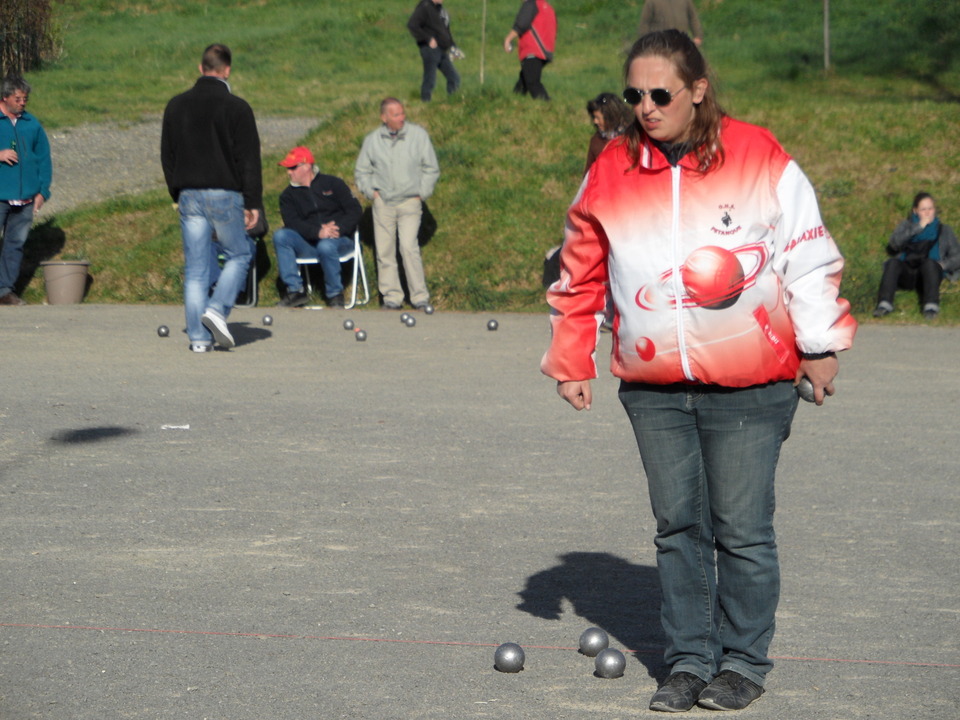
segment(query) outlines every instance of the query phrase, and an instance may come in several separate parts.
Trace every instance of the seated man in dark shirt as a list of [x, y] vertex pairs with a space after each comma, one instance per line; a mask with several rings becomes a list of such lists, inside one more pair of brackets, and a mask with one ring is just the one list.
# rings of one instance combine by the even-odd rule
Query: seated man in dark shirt
[[339, 258], [354, 247], [353, 237], [361, 217], [362, 207], [343, 180], [334, 176], [320, 174], [309, 149], [299, 146], [292, 149], [280, 164], [287, 169], [290, 184], [280, 196], [279, 205], [284, 227], [275, 231], [273, 237], [280, 278], [286, 287], [286, 293], [278, 305], [286, 307], [301, 307], [309, 302], [296, 260], [300, 258], [317, 259], [323, 272], [325, 295], [330, 307], [344, 307], [344, 299]]

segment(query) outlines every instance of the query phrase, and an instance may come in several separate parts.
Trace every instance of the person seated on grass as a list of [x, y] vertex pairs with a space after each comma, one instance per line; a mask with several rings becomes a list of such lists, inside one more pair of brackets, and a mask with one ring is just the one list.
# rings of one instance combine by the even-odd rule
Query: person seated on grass
[[921, 192], [915, 196], [911, 213], [895, 228], [890, 237], [887, 250], [893, 256], [885, 262], [874, 317], [883, 317], [894, 310], [893, 300], [897, 289], [918, 290], [924, 318], [935, 319], [940, 311], [940, 285], [944, 275], [953, 281], [960, 279], [960, 244], [952, 228], [939, 220], [934, 199], [929, 193]]
[[299, 146], [292, 149], [279, 164], [287, 169], [290, 185], [280, 194], [279, 205], [284, 227], [274, 231], [273, 240], [276, 253], [280, 278], [286, 287], [286, 293], [278, 304], [284, 307], [301, 307], [309, 302], [297, 264], [297, 258], [309, 258], [318, 260], [323, 273], [325, 294], [329, 307], [344, 307], [343, 285], [339, 258], [354, 248], [354, 235], [362, 214], [362, 207], [343, 180], [337, 177], [320, 173], [308, 148]]

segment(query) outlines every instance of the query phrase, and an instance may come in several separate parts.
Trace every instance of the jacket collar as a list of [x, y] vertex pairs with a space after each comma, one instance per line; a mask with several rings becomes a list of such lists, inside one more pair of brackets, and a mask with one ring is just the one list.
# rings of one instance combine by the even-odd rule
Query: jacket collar
[[[648, 137], [644, 137], [640, 150], [640, 166], [649, 170], [662, 170], [670, 168], [671, 164], [667, 158], [663, 150]], [[685, 153], [676, 165], [680, 167], [692, 170], [698, 169], [698, 161], [695, 153], [692, 150]]]
[[407, 130], [408, 124], [409, 123], [405, 122], [402, 128], [394, 136], [385, 124], [381, 122], [381, 135], [386, 138], [391, 139], [395, 138], [398, 139], [402, 139], [405, 137]]
[[194, 87], [202, 87], [209, 90], [216, 91], [223, 90], [231, 94], [231, 88], [228, 81], [215, 76], [204, 75], [197, 79], [197, 82]]
[[[21, 115], [16, 118], [17, 122], [27, 121], [27, 122], [36, 120], [36, 118], [29, 113], [26, 109]], [[0, 119], [12, 122], [10, 118], [5, 114], [7, 113], [0, 112]]]

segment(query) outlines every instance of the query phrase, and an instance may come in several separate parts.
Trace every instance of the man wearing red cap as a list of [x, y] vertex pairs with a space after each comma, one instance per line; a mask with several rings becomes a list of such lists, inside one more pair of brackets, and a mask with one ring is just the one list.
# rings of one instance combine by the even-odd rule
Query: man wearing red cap
[[330, 175], [320, 174], [309, 149], [301, 145], [292, 149], [279, 164], [287, 169], [290, 184], [280, 196], [279, 204], [284, 227], [275, 231], [273, 237], [280, 277], [286, 288], [286, 293], [278, 305], [286, 307], [299, 307], [307, 304], [309, 299], [304, 290], [296, 259], [301, 258], [315, 259], [320, 263], [324, 278], [325, 296], [330, 307], [344, 307], [343, 287], [339, 258], [354, 247], [353, 237], [362, 213], [362, 207], [342, 179]]

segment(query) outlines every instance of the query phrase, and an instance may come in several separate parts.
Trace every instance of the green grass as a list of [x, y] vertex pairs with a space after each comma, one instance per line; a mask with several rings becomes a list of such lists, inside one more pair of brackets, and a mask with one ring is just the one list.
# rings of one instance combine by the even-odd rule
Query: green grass
[[[234, 51], [232, 86], [260, 115], [316, 116], [318, 127], [304, 140], [314, 151], [323, 170], [352, 181], [353, 165], [363, 136], [376, 125], [378, 100], [390, 93], [408, 102], [408, 117], [430, 129], [443, 174], [429, 207], [437, 222], [437, 232], [422, 251], [435, 305], [447, 309], [543, 310], [541, 276], [543, 251], [560, 241], [565, 211], [578, 186], [591, 130], [583, 105], [599, 91], [619, 91], [623, 48], [633, 39], [642, 0], [563, 0], [556, 3], [560, 27], [557, 57], [543, 75], [554, 101], [546, 105], [512, 95], [518, 61], [499, 47], [519, 4], [518, 0], [488, 0], [485, 52], [481, 52], [482, 3], [449, 0], [454, 34], [468, 58], [458, 63], [464, 89], [450, 100], [441, 91], [429, 105], [419, 102], [420, 60], [404, 25], [415, 0], [357, 0], [347, 3], [303, 3], [298, 0], [183, 2], [76, 0], [58, 9], [65, 50], [59, 61], [28, 77], [34, 87], [30, 106], [49, 129], [105, 120], [133, 122], [160, 114], [168, 98], [193, 84], [200, 52], [210, 41], [226, 42]], [[736, 117], [770, 127], [816, 185], [827, 224], [848, 260], [843, 292], [862, 318], [872, 309], [887, 237], [920, 188], [936, 195], [944, 221], [960, 226], [960, 126], [957, 122], [960, 69], [955, 52], [960, 11], [942, 0], [923, 6], [942, 15], [944, 31], [932, 32], [917, 14], [925, 11], [890, 0], [851, 0], [832, 11], [833, 72], [823, 73], [822, 0], [723, 0], [702, 8], [706, 52], [716, 72], [722, 104]], [[94, 280], [87, 302], [181, 303], [181, 262], [179, 229], [167, 195], [157, 192], [64, 213], [35, 231], [31, 255], [39, 260], [64, 252], [88, 256]], [[286, 181], [274, 157], [264, 157], [265, 203], [272, 225], [278, 225], [277, 198]], [[960, 323], [960, 293], [945, 285], [941, 323]], [[897, 319], [918, 321], [915, 299], [905, 292], [899, 297]], [[260, 287], [263, 305], [276, 301], [275, 263]], [[24, 294], [31, 303], [43, 300], [39, 273]]]

